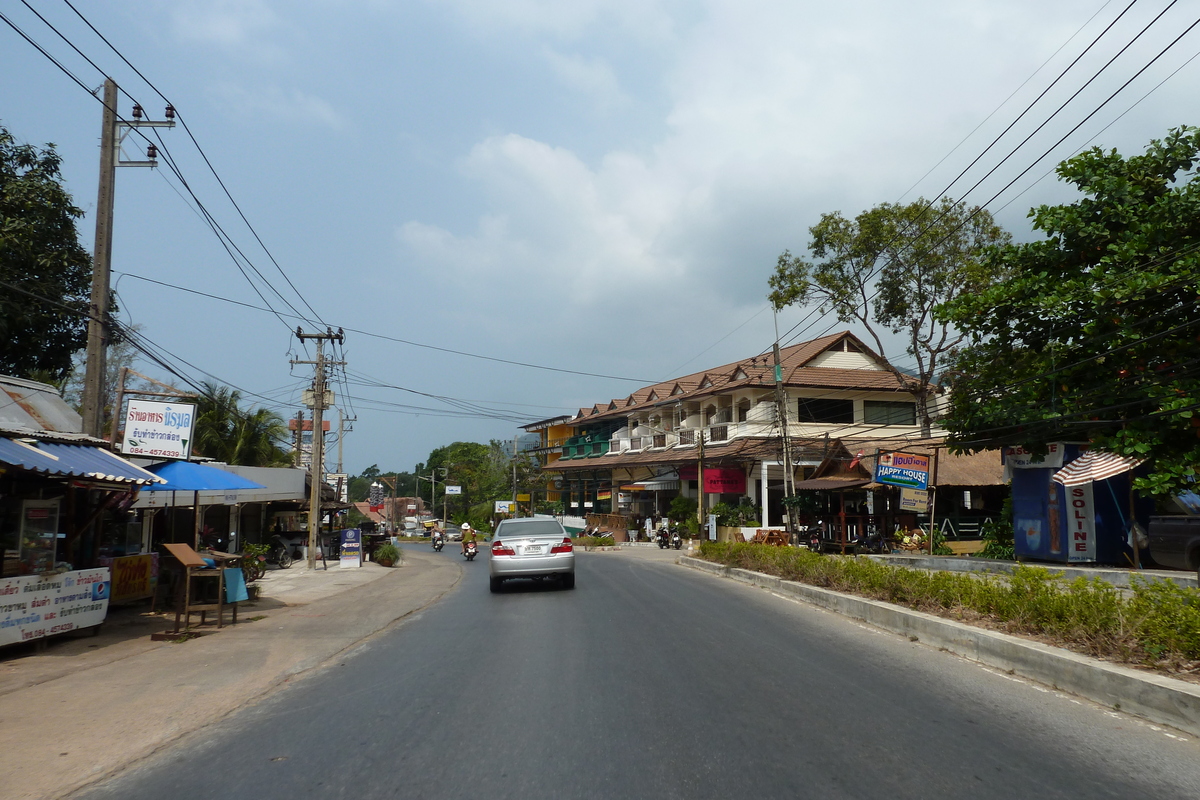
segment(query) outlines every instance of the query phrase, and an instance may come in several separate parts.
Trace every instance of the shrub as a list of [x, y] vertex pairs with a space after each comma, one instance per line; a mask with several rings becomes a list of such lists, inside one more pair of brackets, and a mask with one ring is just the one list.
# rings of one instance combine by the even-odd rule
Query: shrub
[[915, 570], [861, 558], [824, 556], [799, 548], [781, 548], [763, 545], [705, 542], [700, 545], [699, 557], [726, 565], [772, 574], [783, 578], [954, 617], [986, 616], [1008, 632], [1049, 636], [1089, 654], [1172, 666], [1200, 660], [1200, 591], [1159, 580], [1144, 581], [1134, 576], [1132, 598], [1126, 599], [1118, 589], [1098, 578], [1064, 581], [1062, 572], [1018, 564], [1011, 573], [1001, 576]]
[[373, 555], [375, 561], [386, 566], [390, 566], [401, 562], [400, 550], [390, 543], [385, 543], [376, 548]]

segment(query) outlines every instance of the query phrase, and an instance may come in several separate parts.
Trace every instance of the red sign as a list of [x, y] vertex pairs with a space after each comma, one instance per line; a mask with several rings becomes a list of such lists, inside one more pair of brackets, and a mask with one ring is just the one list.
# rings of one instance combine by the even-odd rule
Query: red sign
[[[704, 469], [704, 492], [715, 494], [744, 494], [746, 490], [746, 474], [741, 469], [712, 467]], [[679, 477], [684, 480], [695, 480], [697, 475], [697, 467], [688, 466], [679, 468]]]

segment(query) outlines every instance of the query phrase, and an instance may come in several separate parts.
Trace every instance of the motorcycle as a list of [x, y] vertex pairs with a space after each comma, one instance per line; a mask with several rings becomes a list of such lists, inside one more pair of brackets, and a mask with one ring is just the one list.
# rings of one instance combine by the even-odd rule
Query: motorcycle
[[276, 534], [272, 536], [270, 549], [265, 557], [266, 562], [275, 564], [281, 569], [287, 569], [293, 564], [293, 557], [288, 548], [287, 544], [280, 535]]
[[866, 533], [860, 535], [853, 541], [854, 551], [857, 554], [886, 554], [891, 552], [891, 546], [882, 532], [875, 529], [868, 529]]
[[821, 553], [823, 550], [823, 544], [821, 539], [819, 526], [810, 526], [802, 530], [801, 536], [805, 546], [812, 552]]
[[439, 534], [435, 534], [432, 539], [432, 545], [435, 552], [439, 552], [443, 549], [444, 545], [444, 537]]
[[670, 535], [671, 545], [674, 549], [679, 550], [682, 548], [682, 538], [679, 533], [677, 528], [672, 528], [670, 531]]
[[467, 542], [466, 549], [464, 556], [468, 561], [472, 561], [477, 554], [477, 544], [474, 542]]
[[670, 545], [667, 532], [664, 530], [660, 530], [656, 536], [656, 542], [661, 549], [667, 549]]

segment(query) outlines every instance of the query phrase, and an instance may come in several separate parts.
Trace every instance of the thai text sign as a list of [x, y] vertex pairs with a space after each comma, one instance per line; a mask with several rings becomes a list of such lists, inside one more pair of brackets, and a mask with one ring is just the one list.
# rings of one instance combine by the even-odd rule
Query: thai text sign
[[928, 491], [903, 487], [900, 489], [900, 510], [909, 512], [922, 513], [928, 513]]
[[196, 406], [192, 404], [136, 400], [130, 400], [125, 416], [122, 449], [123, 454], [175, 458], [189, 458]]
[[341, 530], [340, 568], [356, 568], [362, 566], [362, 546], [361, 531], [356, 528]]
[[101, 624], [106, 616], [109, 599], [109, 571], [106, 567], [55, 574], [33, 575], [0, 579], [0, 645], [22, 642]]
[[113, 603], [151, 597], [157, 581], [157, 554], [144, 554], [140, 555], [112, 558], [110, 566], [112, 571], [110, 599]]
[[913, 489], [924, 490], [928, 489], [929, 456], [896, 452], [880, 453], [875, 471], [875, 482]]

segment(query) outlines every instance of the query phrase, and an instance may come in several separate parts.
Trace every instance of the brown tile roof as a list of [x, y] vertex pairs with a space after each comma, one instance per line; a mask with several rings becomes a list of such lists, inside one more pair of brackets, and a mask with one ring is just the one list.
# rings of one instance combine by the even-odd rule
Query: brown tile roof
[[[860, 339], [847, 330], [780, 349], [781, 363], [785, 384], [790, 387], [832, 388], [851, 390], [903, 391], [892, 373], [885, 370], [848, 369], [805, 366], [844, 338], [849, 338], [863, 353], [883, 366], [886, 362]], [[696, 399], [740, 388], [755, 387], [774, 388], [774, 363], [772, 354], [768, 352], [753, 357], [641, 388], [628, 396], [636, 401], [634, 407], [686, 399]], [[619, 404], [615, 410], [598, 407], [588, 410], [581, 409], [579, 417], [589, 421], [627, 415], [630, 405]], [[701, 388], [706, 378], [711, 382], [711, 386]], [[672, 395], [678, 386], [680, 393]]]

